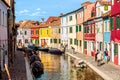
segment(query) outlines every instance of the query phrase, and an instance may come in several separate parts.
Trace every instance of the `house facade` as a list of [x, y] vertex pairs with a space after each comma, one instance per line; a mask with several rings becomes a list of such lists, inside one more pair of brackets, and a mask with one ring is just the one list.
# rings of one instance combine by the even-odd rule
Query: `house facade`
[[95, 5], [96, 4], [88, 1], [82, 4], [82, 5], [84, 9], [84, 12], [83, 23], [84, 21], [83, 26], [83, 34], [84, 32], [83, 37], [83, 41], [84, 39], [83, 44], [83, 53], [91, 56], [94, 56], [95, 48], [95, 20], [94, 22], [95, 14], [95, 8], [94, 7]]
[[102, 52], [104, 52], [104, 25], [103, 21], [104, 23], [102, 16], [103, 14], [111, 10], [110, 4], [111, 3], [106, 0], [98, 0], [100, 1], [96, 1], [95, 7], [96, 11], [96, 16], [95, 20], [96, 24], [95, 22], [96, 34], [96, 49], [97, 49]]
[[40, 23], [39, 28], [40, 26], [39, 33], [39, 46], [46, 47], [51, 47], [52, 40], [51, 39], [52, 34], [52, 30], [50, 26], [48, 26], [45, 22], [41, 22], [43, 23]]
[[111, 34], [111, 38], [110, 36], [111, 40], [111, 48], [112, 62], [114, 62], [114, 64], [119, 65], [120, 65], [120, 35], [119, 37], [120, 33], [120, 1], [118, 0], [111, 0], [111, 15], [110, 22]]
[[33, 44], [37, 46], [39, 46], [39, 31], [40, 27], [37, 25], [35, 25], [31, 27], [31, 44]]
[[61, 24], [60, 27], [61, 34], [60, 32], [61, 44], [61, 48], [62, 48], [66, 45], [68, 45], [68, 22], [67, 15], [63, 15], [63, 13], [60, 17]]
[[5, 53], [5, 51], [8, 52], [8, 32], [7, 29], [8, 31], [8, 26], [7, 19], [8, 21], [7, 14], [8, 16], [7, 11], [8, 6], [7, 3], [4, 1], [0, 1], [0, 60], [1, 70], [4, 71], [4, 64], [7, 64], [8, 66], [8, 54]]
[[78, 52], [83, 53], [83, 29], [84, 15], [84, 8], [82, 6], [81, 9], [80, 7], [76, 13], [77, 17], [76, 26], [77, 30], [76, 35], [77, 41], [78, 39], [77, 50]]
[[103, 26], [104, 30], [104, 35], [103, 33], [104, 37], [104, 44], [103, 42], [104, 46], [104, 52], [107, 48], [108, 52], [108, 55], [111, 56], [110, 51], [110, 11], [107, 12], [103, 14], [103, 22], [104, 28]]
[[51, 40], [51, 47], [58, 48], [60, 48], [61, 39], [60, 38], [60, 18], [58, 16], [58, 18], [54, 20], [53, 18], [53, 21], [48, 25], [51, 26], [52, 31]]

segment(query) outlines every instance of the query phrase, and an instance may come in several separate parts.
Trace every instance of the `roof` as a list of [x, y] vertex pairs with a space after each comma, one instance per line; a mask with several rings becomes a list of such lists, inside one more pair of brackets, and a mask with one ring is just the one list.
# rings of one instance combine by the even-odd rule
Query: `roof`
[[106, 17], [110, 16], [110, 11], [107, 12], [102, 15], [102, 17]]
[[111, 4], [110, 1], [102, 0], [98, 0], [98, 3], [99, 1], [101, 5], [110, 5]]
[[93, 2], [87, 1], [85, 2], [80, 5], [85, 6], [86, 6], [90, 4], [93, 4], [91, 3]]
[[60, 15], [60, 17], [63, 17], [76, 12], [84, 8], [82, 7], [81, 7], [77, 9], [72, 11], [65, 14]]
[[38, 27], [38, 21], [24, 20], [26, 21], [23, 21], [19, 22], [20, 26], [18, 27], [23, 28], [27, 28]]
[[4, 0], [0, 0], [8, 7], [10, 7], [6, 1]]
[[45, 23], [47, 22], [40, 22], [39, 27], [42, 28], [48, 27], [49, 26]]

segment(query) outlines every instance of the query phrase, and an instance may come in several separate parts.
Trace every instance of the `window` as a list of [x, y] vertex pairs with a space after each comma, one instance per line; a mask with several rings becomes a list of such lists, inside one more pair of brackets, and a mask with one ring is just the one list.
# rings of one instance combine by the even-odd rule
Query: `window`
[[59, 39], [59, 43], [61, 43], [61, 39]]
[[79, 25], [79, 31], [81, 31], [81, 25]]
[[52, 43], [52, 39], [50, 39], [50, 43]]
[[110, 29], [113, 30], [114, 26], [113, 28], [114, 20], [113, 18], [110, 18]]
[[22, 31], [20, 31], [20, 35], [22, 35]]
[[77, 39], [74, 39], [74, 45], [77, 45]]
[[4, 11], [3, 13], [3, 27], [4, 25]]
[[48, 34], [48, 30], [47, 29], [46, 34]]
[[72, 39], [70, 39], [70, 44], [72, 44]]
[[54, 39], [54, 43], [57, 43], [57, 39]]
[[2, 22], [1, 17], [1, 8], [0, 11], [0, 26], [1, 24], [1, 20]]
[[32, 29], [31, 34], [34, 34], [34, 31]]
[[39, 40], [37, 38], [35, 41], [35, 44], [38, 44], [39, 42]]
[[105, 32], [107, 32], [107, 21], [105, 21]]
[[61, 32], [60, 28], [59, 30], [59, 34]]
[[87, 49], [87, 41], [84, 41], [84, 49]]
[[94, 42], [92, 42], [91, 45], [91, 51], [94, 51]]
[[39, 32], [40, 31], [36, 30], [36, 34], [39, 34]]
[[92, 12], [91, 15], [92, 18], [94, 16], [94, 12]]
[[108, 5], [105, 5], [104, 8], [105, 11], [109, 10], [108, 9]]
[[25, 31], [25, 35], [27, 35], [27, 31]]
[[72, 33], [72, 27], [70, 27], [69, 32]]
[[19, 39], [18, 43], [21, 43], [22, 41], [23, 40]]
[[72, 21], [72, 16], [69, 16], [69, 21]]
[[114, 44], [114, 55], [118, 55], [118, 44]]
[[102, 50], [102, 42], [100, 42], [100, 46], [99, 47], [101, 52]]
[[80, 46], [82, 46], [82, 41], [80, 39]]
[[116, 19], [116, 28], [119, 29], [120, 29], [120, 16], [117, 16]]
[[25, 39], [25, 43], [28, 43], [28, 39]]
[[33, 42], [32, 38], [31, 40], [31, 44]]
[[78, 26], [76, 26], [76, 32], [78, 32]]

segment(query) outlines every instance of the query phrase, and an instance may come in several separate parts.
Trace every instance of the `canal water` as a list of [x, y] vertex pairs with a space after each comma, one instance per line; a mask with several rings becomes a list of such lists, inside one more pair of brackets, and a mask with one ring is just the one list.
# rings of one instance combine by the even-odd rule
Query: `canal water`
[[88, 67], [87, 69], [83, 69], [74, 67], [72, 62], [71, 61], [72, 58], [68, 58], [70, 57], [66, 55], [59, 56], [61, 55], [56, 55], [44, 52], [39, 52], [39, 56], [41, 59], [44, 66], [44, 73], [45, 74], [41, 75], [41, 77], [33, 79], [36, 80], [104, 80], [99, 76], [92, 70]]

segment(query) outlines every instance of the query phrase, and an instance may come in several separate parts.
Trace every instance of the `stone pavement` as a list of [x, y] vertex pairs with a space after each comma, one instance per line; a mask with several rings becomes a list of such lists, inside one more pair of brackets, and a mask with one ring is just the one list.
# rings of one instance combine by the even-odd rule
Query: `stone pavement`
[[89, 56], [81, 53], [75, 52], [74, 54], [70, 52], [70, 49], [69, 52], [67, 52], [65, 53], [77, 59], [80, 59], [85, 60], [89, 67], [90, 67], [102, 77], [103, 77], [104, 80], [120, 80], [120, 66], [115, 65], [111, 62], [105, 63], [105, 64], [101, 66], [97, 66], [97, 61], [96, 63], [94, 57]]
[[[19, 51], [17, 51], [15, 55], [15, 60], [13, 64], [9, 67], [10, 77], [11, 75], [11, 80], [27, 80], [26, 67], [26, 65], [24, 57], [23, 52]], [[3, 79], [1, 80], [8, 80], [6, 73], [4, 76], [3, 74]]]

